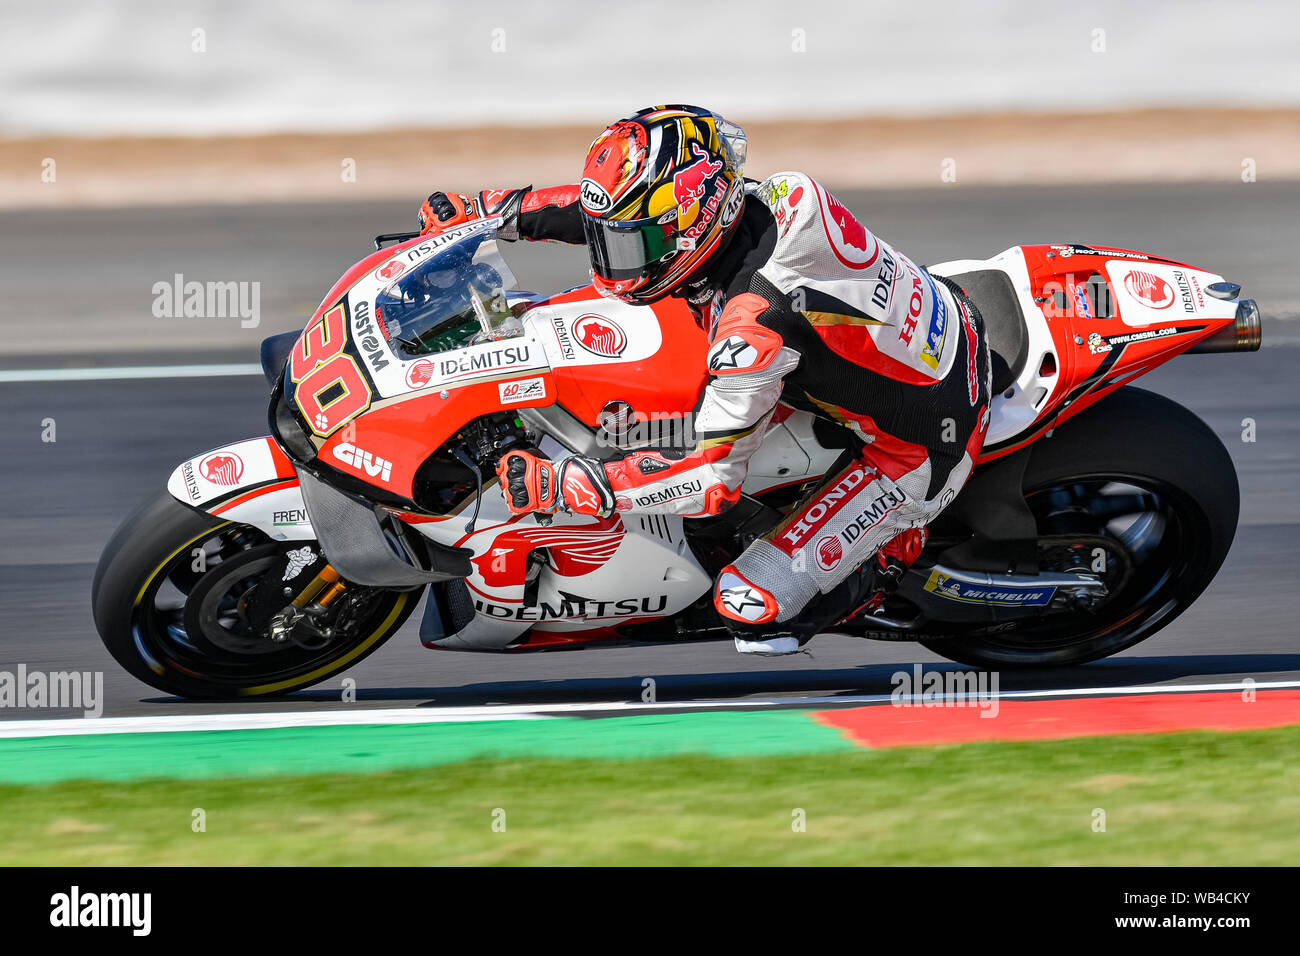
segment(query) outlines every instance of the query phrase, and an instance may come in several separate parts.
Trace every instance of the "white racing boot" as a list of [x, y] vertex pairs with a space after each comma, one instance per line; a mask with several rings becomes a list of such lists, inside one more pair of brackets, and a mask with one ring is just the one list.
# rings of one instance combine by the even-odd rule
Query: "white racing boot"
[[797, 653], [800, 649], [800, 640], [797, 636], [790, 634], [773, 634], [769, 635], [753, 634], [751, 640], [738, 635], [734, 636], [735, 648], [738, 653], [769, 657], [785, 656]]
[[827, 594], [818, 594], [795, 619], [774, 625], [783, 629], [766, 632], [757, 628], [751, 630], [735, 625], [730, 625], [737, 653], [772, 657], [796, 654], [816, 635], [851, 616], [874, 594], [872, 564], [864, 564]]

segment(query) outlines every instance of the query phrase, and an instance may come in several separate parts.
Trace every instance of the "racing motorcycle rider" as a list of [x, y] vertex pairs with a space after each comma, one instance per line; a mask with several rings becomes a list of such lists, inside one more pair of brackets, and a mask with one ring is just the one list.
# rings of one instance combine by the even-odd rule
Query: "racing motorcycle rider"
[[988, 421], [990, 365], [982, 318], [959, 286], [929, 272], [870, 232], [817, 181], [799, 172], [781, 172], [760, 183], [742, 178], [746, 141], [743, 131], [707, 110], [684, 105], [647, 108], [608, 127], [590, 146], [579, 185], [483, 191], [476, 195], [433, 193], [419, 211], [422, 231], [447, 228], [486, 215], [501, 215], [501, 238], [587, 243], [594, 286], [606, 296], [643, 306], [673, 295], [685, 299], [709, 337], [708, 379], [695, 412], [696, 447], [689, 451], [640, 451], [607, 461], [573, 455], [553, 462], [526, 451], [511, 450], [496, 468], [512, 513], [558, 511], [605, 517], [618, 511], [671, 513], [691, 517], [719, 514], [739, 499], [749, 460], [782, 405], [806, 410], [840, 425], [845, 454], [819, 486], [795, 505], [783, 521], [723, 569], [716, 579], [713, 603], [742, 653], [792, 654], [813, 635], [878, 602], [925, 546], [927, 524], [956, 496], [981, 448]]

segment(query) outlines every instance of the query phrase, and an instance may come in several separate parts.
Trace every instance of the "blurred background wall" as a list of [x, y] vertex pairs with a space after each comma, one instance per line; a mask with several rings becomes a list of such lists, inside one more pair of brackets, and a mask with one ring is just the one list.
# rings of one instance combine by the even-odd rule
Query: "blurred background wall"
[[[605, 124], [642, 106], [675, 101], [708, 105], [747, 127], [752, 177], [801, 168], [834, 188], [876, 229], [922, 261], [992, 254], [1014, 243], [1071, 237], [1153, 249], [1256, 278], [1270, 316], [1300, 314], [1292, 276], [1300, 177], [1300, 4], [1290, 0], [890, 0], [796, 0], [608, 2], [597, 0], [0, 0], [0, 284], [8, 290], [0, 321], [20, 328], [49, 311], [50, 288], [58, 289], [57, 335], [10, 335], [0, 341], [0, 358], [56, 350], [144, 354], [209, 348], [244, 357], [265, 332], [301, 326], [341, 269], [365, 252], [370, 235], [411, 227], [419, 201], [432, 190], [555, 184], [576, 181], [587, 146]], [[177, 276], [259, 282], [267, 324], [245, 329], [238, 321], [162, 321], [151, 314], [153, 284]], [[584, 251], [537, 244], [511, 262], [526, 287], [555, 289], [585, 281]]]
[[666, 0], [652, 2], [332, 0], [270, 3], [266, 0], [5, 0], [0, 5], [0, 132], [9, 135], [187, 135], [511, 124], [599, 124], [642, 105], [668, 101], [702, 102], [747, 119], [1015, 111], [1089, 111], [1148, 106], [1222, 105], [1279, 106], [1300, 104], [1296, 38], [1300, 4], [1275, 0], [1085, 0], [1081, 2], [749, 0], [743, 3]]
[[439, 187], [566, 182], [576, 177], [586, 145], [605, 124], [642, 106], [673, 101], [706, 105], [743, 124], [751, 134], [751, 175], [805, 167], [840, 187], [920, 187], [1111, 182], [1236, 182], [1241, 176], [1300, 180], [1300, 5], [1290, 0], [1083, 0], [1067, 3], [1020, 0], [872, 2], [756, 0], [744, 3], [481, 0], [473, 3], [396, 0], [0, 0], [0, 208], [396, 198]]

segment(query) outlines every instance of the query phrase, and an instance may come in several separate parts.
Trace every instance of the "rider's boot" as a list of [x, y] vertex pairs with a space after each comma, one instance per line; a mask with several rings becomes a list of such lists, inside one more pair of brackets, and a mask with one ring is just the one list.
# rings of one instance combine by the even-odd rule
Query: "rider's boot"
[[874, 560], [868, 560], [828, 593], [817, 595], [793, 621], [778, 624], [748, 625], [729, 619], [724, 620], [734, 639], [737, 652], [762, 656], [784, 656], [796, 653], [816, 634], [863, 611], [869, 612], [897, 589], [906, 570], [922, 553], [928, 536], [925, 528], [914, 528], [902, 532], [879, 549]]

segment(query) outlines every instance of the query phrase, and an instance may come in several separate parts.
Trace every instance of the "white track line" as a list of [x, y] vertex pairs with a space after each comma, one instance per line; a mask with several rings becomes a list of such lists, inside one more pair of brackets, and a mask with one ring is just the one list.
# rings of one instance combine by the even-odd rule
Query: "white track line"
[[[252, 714], [208, 714], [80, 719], [0, 721], [0, 739], [74, 735], [235, 730], [331, 726], [412, 724], [481, 721], [535, 720], [568, 713], [645, 713], [699, 709], [751, 709], [809, 707], [827, 709], [846, 704], [874, 704], [892, 701], [893, 695], [797, 697], [730, 700], [702, 700], [655, 703], [628, 701], [433, 708], [429, 707], [306, 711]], [[1084, 688], [1000, 692], [982, 697], [987, 700], [1187, 693], [1300, 688], [1300, 680], [1167, 685]], [[908, 702], [928, 702], [925, 694], [907, 694], [898, 698]]]
[[260, 364], [251, 363], [219, 364], [70, 368], [0, 370], [0, 383], [48, 382], [154, 379], [262, 375], [263, 371]]
[[526, 712], [482, 713], [480, 709], [395, 708], [391, 709], [310, 711], [257, 714], [208, 714], [105, 718], [78, 718], [0, 722], [0, 739], [77, 735], [239, 730], [330, 726], [417, 724], [453, 722], [535, 720], [547, 719], [544, 715]]

